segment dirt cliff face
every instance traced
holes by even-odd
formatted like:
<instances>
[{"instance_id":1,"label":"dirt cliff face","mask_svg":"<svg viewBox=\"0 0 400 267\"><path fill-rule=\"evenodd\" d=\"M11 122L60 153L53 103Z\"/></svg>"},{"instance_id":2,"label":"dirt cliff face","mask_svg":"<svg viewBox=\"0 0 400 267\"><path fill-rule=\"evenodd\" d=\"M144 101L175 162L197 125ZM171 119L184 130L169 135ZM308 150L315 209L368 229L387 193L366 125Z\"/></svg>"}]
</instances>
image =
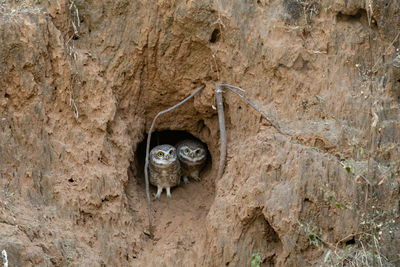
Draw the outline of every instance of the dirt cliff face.
<instances>
[{"instance_id":1,"label":"dirt cliff face","mask_svg":"<svg viewBox=\"0 0 400 267\"><path fill-rule=\"evenodd\" d=\"M257 252L265 266L297 266L349 264L394 265L399 263L399 223L400 55L399 51L400 5L397 1L326 0L182 1L155 0L151 1L8 0L0 2L0 189L0 250L6 251L10 266L178 266L246 266ZM178 187L172 191L172 198L153 203L154 239L149 239L143 171L144 152L143 145L153 119L157 113L179 102L201 85L206 86L201 93L178 109L160 117L155 128L160 141L190 135L207 144L211 158L202 174L203 180ZM228 141L228 156L224 175L217 180L220 141L215 98L215 84L222 82L238 86L282 129L282 134L242 100L228 91L224 94Z\"/></svg>"}]
</instances>

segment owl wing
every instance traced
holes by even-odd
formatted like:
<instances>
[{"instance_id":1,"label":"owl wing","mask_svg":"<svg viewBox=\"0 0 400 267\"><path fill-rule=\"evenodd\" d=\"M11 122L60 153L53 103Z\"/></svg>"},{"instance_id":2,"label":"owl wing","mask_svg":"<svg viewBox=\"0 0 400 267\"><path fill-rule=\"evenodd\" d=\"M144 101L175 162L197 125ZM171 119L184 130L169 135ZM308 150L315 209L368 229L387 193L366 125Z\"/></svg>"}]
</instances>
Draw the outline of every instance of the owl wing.
<instances>
[{"instance_id":1,"label":"owl wing","mask_svg":"<svg viewBox=\"0 0 400 267\"><path fill-rule=\"evenodd\" d=\"M149 165L150 179L149 179L151 184L157 186L161 185L163 184L161 172L157 166L154 166L151 162Z\"/></svg>"}]
</instances>

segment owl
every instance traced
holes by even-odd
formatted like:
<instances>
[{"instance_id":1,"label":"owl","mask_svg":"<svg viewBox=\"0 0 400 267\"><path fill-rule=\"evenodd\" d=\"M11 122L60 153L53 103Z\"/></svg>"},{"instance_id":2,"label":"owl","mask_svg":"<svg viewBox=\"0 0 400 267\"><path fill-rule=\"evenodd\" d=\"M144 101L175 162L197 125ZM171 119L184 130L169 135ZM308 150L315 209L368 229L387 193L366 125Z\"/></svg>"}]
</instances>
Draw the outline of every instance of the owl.
<instances>
[{"instance_id":1,"label":"owl","mask_svg":"<svg viewBox=\"0 0 400 267\"><path fill-rule=\"evenodd\" d=\"M179 186L181 175L181 170L180 163L177 157L176 149L172 146L167 144L163 144L155 147L150 151L150 160L149 165L150 179L150 183L158 188L157 193L154 199L160 199L161 194L164 188L166 187L167 197L171 197L170 187Z\"/></svg>"},{"instance_id":2,"label":"owl","mask_svg":"<svg viewBox=\"0 0 400 267\"><path fill-rule=\"evenodd\" d=\"M177 150L178 158L181 164L182 173L185 184L189 183L189 177L197 181L201 181L200 174L201 169L203 168L206 162L207 156L207 149L200 141L187 139L179 142L176 144Z\"/></svg>"}]
</instances>

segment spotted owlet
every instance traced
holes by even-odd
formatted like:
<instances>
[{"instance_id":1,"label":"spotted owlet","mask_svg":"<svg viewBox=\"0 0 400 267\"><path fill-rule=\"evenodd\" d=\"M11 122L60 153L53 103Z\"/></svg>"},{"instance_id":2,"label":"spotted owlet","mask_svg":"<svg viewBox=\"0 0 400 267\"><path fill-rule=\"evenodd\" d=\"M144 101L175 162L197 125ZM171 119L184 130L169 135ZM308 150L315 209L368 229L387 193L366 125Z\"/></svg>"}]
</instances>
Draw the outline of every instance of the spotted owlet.
<instances>
[{"instance_id":1,"label":"spotted owlet","mask_svg":"<svg viewBox=\"0 0 400 267\"><path fill-rule=\"evenodd\" d=\"M181 173L181 169L179 160L177 159L177 155L175 147L167 144L163 144L155 147L150 151L150 162L149 166L150 176L150 183L158 188L155 198L160 199L161 194L164 188L166 187L167 197L171 197L170 188L179 185L180 181Z\"/></svg>"},{"instance_id":2,"label":"spotted owlet","mask_svg":"<svg viewBox=\"0 0 400 267\"><path fill-rule=\"evenodd\" d=\"M207 156L207 150L205 146L200 142L196 140L187 139L179 142L176 146L177 150L178 158L181 164L183 179L186 184L189 182L189 177L197 181L201 181L200 174L201 169L203 168L206 162Z\"/></svg>"}]
</instances>

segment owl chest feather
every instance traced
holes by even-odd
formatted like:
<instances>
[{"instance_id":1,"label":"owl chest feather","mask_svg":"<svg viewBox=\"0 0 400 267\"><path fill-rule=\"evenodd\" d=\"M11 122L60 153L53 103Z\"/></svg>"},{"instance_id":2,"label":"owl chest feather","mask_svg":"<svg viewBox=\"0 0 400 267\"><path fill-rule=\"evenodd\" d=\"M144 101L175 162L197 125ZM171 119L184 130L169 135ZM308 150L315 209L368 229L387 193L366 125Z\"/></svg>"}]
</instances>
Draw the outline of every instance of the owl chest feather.
<instances>
[{"instance_id":1,"label":"owl chest feather","mask_svg":"<svg viewBox=\"0 0 400 267\"><path fill-rule=\"evenodd\" d=\"M179 185L180 181L180 165L178 161L176 161L169 165L165 166L158 166L151 162L149 167L150 173L150 183L156 186L169 187L171 187Z\"/></svg>"},{"instance_id":2,"label":"owl chest feather","mask_svg":"<svg viewBox=\"0 0 400 267\"><path fill-rule=\"evenodd\" d=\"M199 171L203 168L205 164L205 160L199 162L193 163L186 162L182 160L181 163L181 167L184 174L184 175L192 173L194 171Z\"/></svg>"}]
</instances>

